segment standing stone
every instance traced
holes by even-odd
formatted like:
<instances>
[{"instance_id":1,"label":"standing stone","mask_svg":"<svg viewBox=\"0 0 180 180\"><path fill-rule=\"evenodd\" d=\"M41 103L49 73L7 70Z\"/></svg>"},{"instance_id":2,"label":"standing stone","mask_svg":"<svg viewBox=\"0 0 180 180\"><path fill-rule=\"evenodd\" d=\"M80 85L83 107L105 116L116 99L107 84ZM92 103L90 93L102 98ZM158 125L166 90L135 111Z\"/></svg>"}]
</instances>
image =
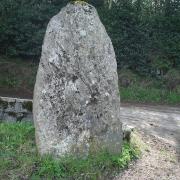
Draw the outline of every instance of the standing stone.
<instances>
[{"instance_id":1,"label":"standing stone","mask_svg":"<svg viewBox=\"0 0 180 180\"><path fill-rule=\"evenodd\" d=\"M114 50L110 39L98 16L97 12L94 7L86 3L75 2L77 3L70 3L51 19L48 25L42 49L42 53L37 76L34 93L33 108L34 120L36 131L36 141L40 154L44 154L49 153L55 156L62 156L66 154L85 156L92 152L96 152L105 149L111 153L117 153L121 151L122 139L122 128L120 120L120 102L118 86L117 67Z\"/></svg>"}]
</instances>

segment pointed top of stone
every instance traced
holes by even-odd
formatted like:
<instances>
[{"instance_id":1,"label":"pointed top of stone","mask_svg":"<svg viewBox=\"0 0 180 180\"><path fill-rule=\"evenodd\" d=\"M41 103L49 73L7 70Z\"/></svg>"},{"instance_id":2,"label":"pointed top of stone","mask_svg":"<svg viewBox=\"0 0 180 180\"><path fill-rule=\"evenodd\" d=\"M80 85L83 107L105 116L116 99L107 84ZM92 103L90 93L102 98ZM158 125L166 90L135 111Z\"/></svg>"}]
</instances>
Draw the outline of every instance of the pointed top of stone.
<instances>
[{"instance_id":1,"label":"pointed top of stone","mask_svg":"<svg viewBox=\"0 0 180 180\"><path fill-rule=\"evenodd\" d=\"M82 1L73 1L75 2L70 2L62 9L66 9L69 13L74 13L81 10L87 13L93 13L91 12L95 11L97 10L94 8L95 7L91 5L86 2Z\"/></svg>"}]
</instances>

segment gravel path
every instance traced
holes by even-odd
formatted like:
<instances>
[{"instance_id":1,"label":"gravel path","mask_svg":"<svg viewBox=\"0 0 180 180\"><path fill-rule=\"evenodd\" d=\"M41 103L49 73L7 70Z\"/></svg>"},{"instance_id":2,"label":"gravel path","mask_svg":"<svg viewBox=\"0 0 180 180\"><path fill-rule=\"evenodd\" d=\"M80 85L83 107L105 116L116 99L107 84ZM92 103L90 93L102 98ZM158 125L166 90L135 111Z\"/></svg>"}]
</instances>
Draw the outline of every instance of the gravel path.
<instances>
[{"instance_id":1,"label":"gravel path","mask_svg":"<svg viewBox=\"0 0 180 180\"><path fill-rule=\"evenodd\" d=\"M180 180L180 163L178 162L176 150L163 142L159 141L157 138L153 137L148 137L144 135L143 136L143 140L147 146L147 147L142 153L142 157L128 166L130 167L121 174L114 179L115 180Z\"/></svg>"},{"instance_id":2,"label":"gravel path","mask_svg":"<svg viewBox=\"0 0 180 180\"><path fill-rule=\"evenodd\" d=\"M152 135L177 148L177 149L180 153L180 107L157 106L155 106L135 105L123 104L121 107L121 118L122 122L135 127L140 131L142 131L149 135Z\"/></svg>"},{"instance_id":3,"label":"gravel path","mask_svg":"<svg viewBox=\"0 0 180 180\"><path fill-rule=\"evenodd\" d=\"M131 164L130 164L129 168L115 178L114 180L180 180L180 108L177 107L159 106L131 105L127 104L123 104L121 107L121 118L122 122L131 126L135 127L140 134L142 140L147 147L143 150L141 158Z\"/></svg>"}]
</instances>

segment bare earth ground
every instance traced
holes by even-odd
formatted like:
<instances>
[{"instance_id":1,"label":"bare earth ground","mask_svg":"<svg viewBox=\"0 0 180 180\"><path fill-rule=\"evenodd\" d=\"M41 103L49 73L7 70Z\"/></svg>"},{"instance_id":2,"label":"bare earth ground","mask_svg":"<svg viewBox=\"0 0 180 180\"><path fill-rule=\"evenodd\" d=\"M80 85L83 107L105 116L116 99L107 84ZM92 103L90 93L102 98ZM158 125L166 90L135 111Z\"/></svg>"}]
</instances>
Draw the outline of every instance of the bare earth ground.
<instances>
[{"instance_id":1,"label":"bare earth ground","mask_svg":"<svg viewBox=\"0 0 180 180\"><path fill-rule=\"evenodd\" d=\"M177 148L178 150L180 147L180 107L174 107L155 105L157 106L153 106L141 105L143 106L137 105L133 105L125 104L121 106L121 120L125 123L129 125L133 126L137 128L141 131L141 130L147 134L153 135L158 138L171 145Z\"/></svg>"},{"instance_id":2,"label":"bare earth ground","mask_svg":"<svg viewBox=\"0 0 180 180\"><path fill-rule=\"evenodd\" d=\"M180 180L180 163L179 159L180 155L180 108L175 107L161 106L137 106L127 104L121 107L121 118L123 122L131 126L135 126L139 133L140 132L142 140L147 147L143 150L141 158L131 164L128 169L114 179L115 180Z\"/></svg>"},{"instance_id":3,"label":"bare earth ground","mask_svg":"<svg viewBox=\"0 0 180 180\"><path fill-rule=\"evenodd\" d=\"M117 176L114 180L180 180L180 164L178 161L176 150L172 147L169 147L169 145L154 137L145 135L145 137L143 133L142 138L145 143L146 143L147 147L143 150L142 155L142 157L135 162L131 163L128 168L127 170L126 170L121 174Z\"/></svg>"}]
</instances>

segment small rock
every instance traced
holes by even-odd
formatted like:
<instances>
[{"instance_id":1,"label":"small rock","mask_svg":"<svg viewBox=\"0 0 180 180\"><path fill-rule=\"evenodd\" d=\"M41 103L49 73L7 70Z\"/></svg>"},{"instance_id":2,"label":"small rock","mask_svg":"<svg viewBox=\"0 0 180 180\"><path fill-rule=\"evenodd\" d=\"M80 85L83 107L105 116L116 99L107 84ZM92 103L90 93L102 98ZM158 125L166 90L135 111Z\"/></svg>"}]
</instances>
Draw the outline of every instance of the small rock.
<instances>
[{"instance_id":1,"label":"small rock","mask_svg":"<svg viewBox=\"0 0 180 180\"><path fill-rule=\"evenodd\" d=\"M127 124L123 124L122 128L123 132L123 140L127 140L129 142L131 139L131 134L134 130L134 127L132 126L128 126Z\"/></svg>"}]
</instances>

